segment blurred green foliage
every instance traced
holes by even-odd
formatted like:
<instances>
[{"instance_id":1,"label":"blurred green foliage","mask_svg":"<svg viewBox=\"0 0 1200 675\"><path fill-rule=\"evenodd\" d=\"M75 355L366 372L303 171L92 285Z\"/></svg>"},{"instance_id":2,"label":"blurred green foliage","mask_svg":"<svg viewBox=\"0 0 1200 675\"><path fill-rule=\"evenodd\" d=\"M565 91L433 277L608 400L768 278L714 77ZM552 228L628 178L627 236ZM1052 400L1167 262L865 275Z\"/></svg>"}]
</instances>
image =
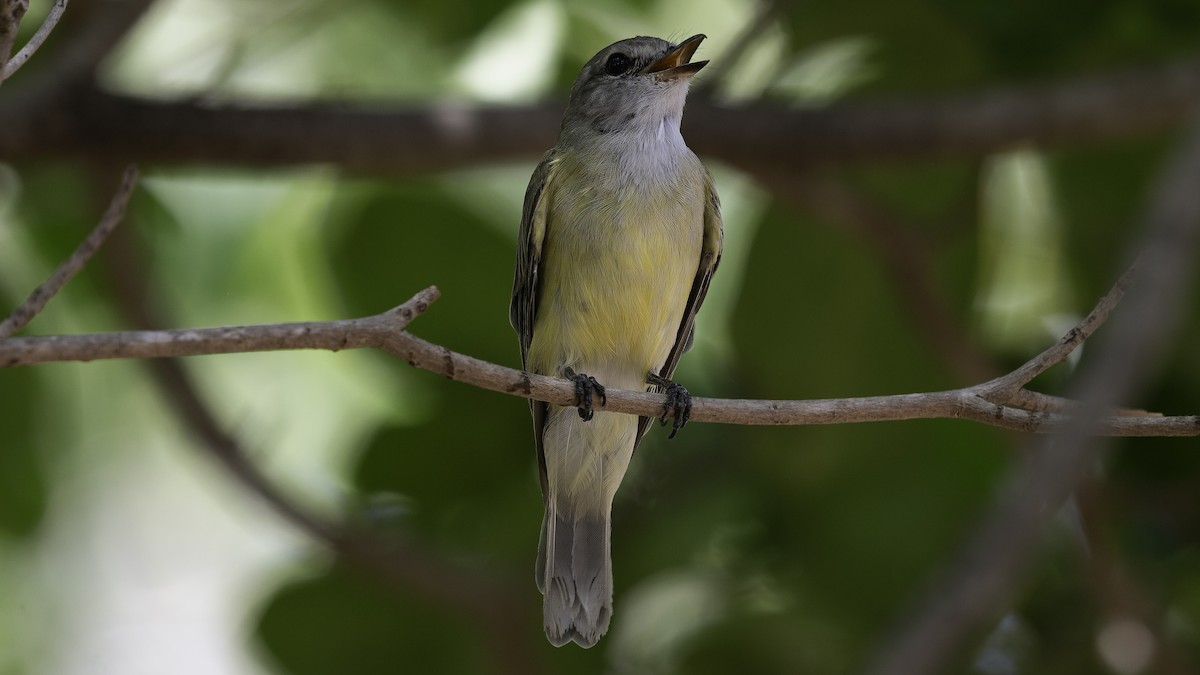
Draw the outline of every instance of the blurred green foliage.
<instances>
[{"instance_id":1,"label":"blurred green foliage","mask_svg":"<svg viewBox=\"0 0 1200 675\"><path fill-rule=\"evenodd\" d=\"M614 513L615 620L612 635L590 652L545 645L532 569L541 507L526 403L437 378L379 354L356 363L341 391L358 389L373 405L342 395L319 402L348 418L336 453L345 458L345 518L425 545L527 592L511 613L547 672L828 673L852 670L965 537L1014 457L1020 438L978 424L948 421L786 428L739 428L694 424L670 444L656 431L639 452ZM170 299L167 315L180 322L239 322L270 306L260 321L355 316L379 312L436 283L444 297L411 327L421 337L486 360L517 365L517 342L506 321L515 234L528 164L483 176L468 173L393 179L281 173L273 206L225 214L212 199L202 222L153 184L135 204L130 227L151 241L152 284ZM626 34L709 34L716 59L757 9L745 0L707 0L691 11L683 0L419 2L359 0L341 5L304 0L285 13L257 3L212 2L236 20L190 54L156 62L161 35L141 36L105 73L114 86L145 93L164 86L229 97L251 94L428 99L473 94L457 68L479 37L516 8L539 5L552 58L545 64L550 96L561 100L583 57ZM733 212L755 214L753 222L726 221L727 231L753 231L739 279L724 267L710 296L733 306L702 311L700 343L681 370L697 395L791 399L915 392L964 385L927 342L875 250L841 224L748 190L721 192ZM1200 45L1200 4L1183 0L1035 2L783 1L777 52L763 66L783 72L839 39L870 46L838 76L857 85L846 96L910 95L1135 67L1185 55ZM244 615L268 662L286 673L487 672L495 667L493 647L470 620L385 588L352 568L314 566L265 590ZM1200 462L1194 440L1123 440L1096 468L1104 521L1091 524L1170 617L1166 630L1193 665L1200 663ZM1048 241L1065 268L1028 281L1071 284L1054 310L1067 318L1084 314L1122 268L1129 236L1171 139L1165 136L1037 153L1062 231ZM997 253L981 239L983 162L848 167L829 176L897 214L931 248L934 276L969 340L992 346L980 315L981 265ZM1088 563L1068 522L1047 535L1051 545L1013 611L1024 646L1009 651L1022 672L1096 672L1095 634L1112 609L1087 577ZM72 424L71 410L56 410L49 381L71 367L0 370L0 534L9 546L34 545L54 488L54 458L65 451L46 427ZM19 258L34 262L0 270L0 298L10 307L76 244L101 209L92 166L18 165L20 184L8 186L0 268ZM1162 356L1163 378L1138 404L1173 415L1200 413L1200 318L1191 311L1175 350ZM56 301L85 313L48 311L29 332L106 329L109 300L89 270ZM339 353L286 366L315 387L350 358ZM990 348L990 367L1021 363L1032 352ZM145 171L191 187L187 170L147 166ZM303 221L288 223L300 191L309 196ZM1052 393L1066 375L1060 367L1039 383ZM319 316L277 316L280 307L308 309ZM270 449L272 434L259 433L253 442ZM1057 330L1037 323L1047 345ZM217 357L188 364L203 373Z\"/></svg>"},{"instance_id":2,"label":"blurred green foliage","mask_svg":"<svg viewBox=\"0 0 1200 675\"><path fill-rule=\"evenodd\" d=\"M368 673L379 672L405 672L436 668L445 672L486 672L487 655L476 647L476 634L465 632L462 625L443 610L411 598L380 593L379 583L351 570L334 568L315 578L302 580L282 586L259 620L259 636L269 646L285 646L277 655L287 671L301 675L322 675L338 672ZM420 640L396 639L404 635L422 635ZM321 636L317 639L298 639L299 636Z\"/></svg>"}]
</instances>

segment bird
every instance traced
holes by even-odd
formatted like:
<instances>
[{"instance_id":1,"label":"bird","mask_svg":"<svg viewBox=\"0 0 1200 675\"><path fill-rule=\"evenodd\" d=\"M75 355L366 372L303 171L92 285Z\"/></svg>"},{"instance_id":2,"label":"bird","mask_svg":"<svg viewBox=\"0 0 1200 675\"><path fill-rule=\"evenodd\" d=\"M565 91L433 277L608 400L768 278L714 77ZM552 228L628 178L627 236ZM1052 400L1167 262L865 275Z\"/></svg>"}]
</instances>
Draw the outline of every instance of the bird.
<instances>
[{"instance_id":1,"label":"bird","mask_svg":"<svg viewBox=\"0 0 1200 675\"><path fill-rule=\"evenodd\" d=\"M556 143L536 167L526 190L518 238L509 320L518 335L524 371L569 379L576 385L574 407L530 401L544 511L534 574L543 599L544 628L550 644L593 647L608 630L612 614L613 582L610 552L612 502L635 451L653 419L604 411L605 387L665 392L662 423L673 413L672 437L688 421L691 395L671 379L680 358L693 342L695 319L720 260L724 240L720 203L711 175L685 143L680 128L690 81L709 61L691 61L705 35L699 34L677 43L641 35L608 45L585 63L574 82Z\"/></svg>"}]
</instances>

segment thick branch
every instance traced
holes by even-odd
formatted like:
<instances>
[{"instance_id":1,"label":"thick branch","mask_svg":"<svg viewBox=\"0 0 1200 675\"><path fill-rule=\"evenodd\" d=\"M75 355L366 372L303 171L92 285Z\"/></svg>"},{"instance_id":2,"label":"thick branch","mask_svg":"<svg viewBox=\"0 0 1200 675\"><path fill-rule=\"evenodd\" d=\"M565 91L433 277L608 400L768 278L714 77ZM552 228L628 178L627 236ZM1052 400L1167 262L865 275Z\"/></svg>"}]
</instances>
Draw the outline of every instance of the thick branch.
<instances>
[{"instance_id":1,"label":"thick branch","mask_svg":"<svg viewBox=\"0 0 1200 675\"><path fill-rule=\"evenodd\" d=\"M84 86L78 89L25 91L13 96L0 111L0 155L12 160L53 157L134 157L143 162L260 166L331 162L359 172L424 172L484 163L533 159L552 144L562 111L561 103L505 107L431 105L420 107L351 107L346 104L311 104L278 106L216 105L193 101L160 102L107 93ZM685 135L695 151L756 172L795 170L804 164L981 155L1022 143L1055 146L1157 131L1179 123L1200 99L1200 59L1157 68L1061 82L1055 85L999 88L940 98L885 102L847 102L810 110L765 104L729 108L695 100L684 118Z\"/></svg>"}]
</instances>

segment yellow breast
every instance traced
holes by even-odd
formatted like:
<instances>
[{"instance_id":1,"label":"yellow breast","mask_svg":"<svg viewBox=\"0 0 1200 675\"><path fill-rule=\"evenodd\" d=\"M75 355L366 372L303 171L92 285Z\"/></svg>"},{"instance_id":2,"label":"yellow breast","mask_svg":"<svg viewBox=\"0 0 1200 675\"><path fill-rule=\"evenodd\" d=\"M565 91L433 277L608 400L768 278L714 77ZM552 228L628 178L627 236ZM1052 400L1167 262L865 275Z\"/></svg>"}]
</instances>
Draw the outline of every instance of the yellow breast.
<instances>
[{"instance_id":1,"label":"yellow breast","mask_svg":"<svg viewBox=\"0 0 1200 675\"><path fill-rule=\"evenodd\" d=\"M662 181L638 185L567 157L556 169L554 179L543 199L550 199L542 252L540 297L529 356L530 369L554 375L567 365L581 372L600 371L641 383L647 371L660 367L675 342L687 299L698 268L703 232L704 189L702 168L693 155L676 170L665 173Z\"/></svg>"}]
</instances>

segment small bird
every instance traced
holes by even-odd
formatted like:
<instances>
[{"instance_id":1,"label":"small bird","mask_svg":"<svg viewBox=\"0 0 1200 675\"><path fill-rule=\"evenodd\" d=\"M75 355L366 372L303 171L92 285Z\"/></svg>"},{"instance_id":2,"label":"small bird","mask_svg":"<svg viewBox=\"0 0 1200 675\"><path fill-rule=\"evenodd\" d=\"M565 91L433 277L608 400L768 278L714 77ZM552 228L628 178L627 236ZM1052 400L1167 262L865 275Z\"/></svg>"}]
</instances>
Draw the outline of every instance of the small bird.
<instances>
[{"instance_id":1,"label":"small bird","mask_svg":"<svg viewBox=\"0 0 1200 675\"><path fill-rule=\"evenodd\" d=\"M535 169L526 192L518 241L510 320L519 337L525 371L574 380L576 407L531 402L544 511L536 569L536 584L544 596L544 626L549 641L557 647L573 641L585 648L595 645L608 628L612 611L613 586L610 554L611 506L632 456L652 419L593 409L605 403L604 387L666 392L662 421L674 410L672 436L687 420L691 403L686 389L670 380L681 355L692 345L694 321L721 256L723 235L719 201L710 175L682 138L680 126L690 79L709 62L690 60L705 36L697 35L675 44L654 37L635 37L611 44L589 60L575 80L557 141Z\"/></svg>"}]
</instances>

